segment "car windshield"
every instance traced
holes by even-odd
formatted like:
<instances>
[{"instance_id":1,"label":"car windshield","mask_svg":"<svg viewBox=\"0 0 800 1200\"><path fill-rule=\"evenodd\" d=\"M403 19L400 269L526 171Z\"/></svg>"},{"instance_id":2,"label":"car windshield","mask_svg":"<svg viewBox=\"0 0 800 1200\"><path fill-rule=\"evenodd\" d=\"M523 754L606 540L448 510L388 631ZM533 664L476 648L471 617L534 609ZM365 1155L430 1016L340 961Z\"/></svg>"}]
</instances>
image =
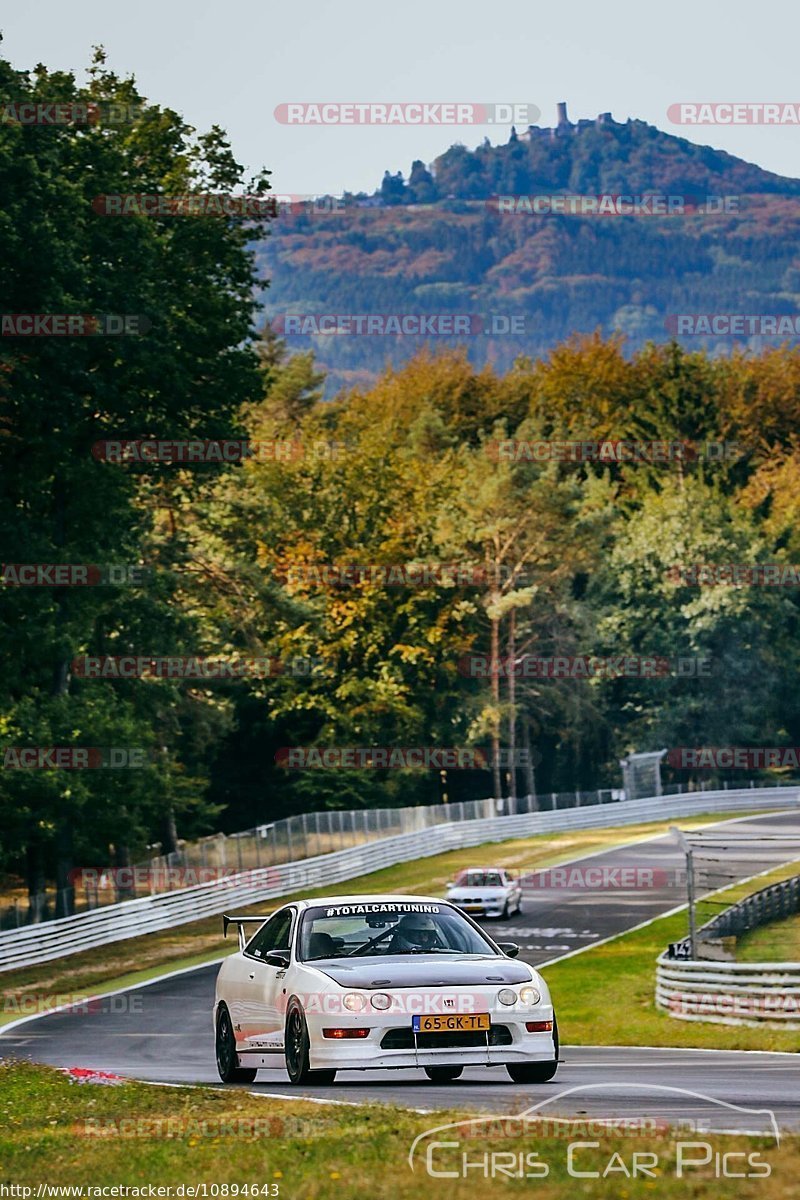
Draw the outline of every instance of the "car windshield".
<instances>
[{"instance_id":1,"label":"car windshield","mask_svg":"<svg viewBox=\"0 0 800 1200\"><path fill-rule=\"evenodd\" d=\"M503 886L503 882L501 874L497 871L475 870L464 870L456 877L455 882L457 886L480 887L498 887Z\"/></svg>"},{"instance_id":2,"label":"car windshield","mask_svg":"<svg viewBox=\"0 0 800 1200\"><path fill-rule=\"evenodd\" d=\"M303 961L403 954L495 954L494 948L460 913L446 905L393 902L366 902L360 903L309 908L303 915L298 946L298 957Z\"/></svg>"}]
</instances>

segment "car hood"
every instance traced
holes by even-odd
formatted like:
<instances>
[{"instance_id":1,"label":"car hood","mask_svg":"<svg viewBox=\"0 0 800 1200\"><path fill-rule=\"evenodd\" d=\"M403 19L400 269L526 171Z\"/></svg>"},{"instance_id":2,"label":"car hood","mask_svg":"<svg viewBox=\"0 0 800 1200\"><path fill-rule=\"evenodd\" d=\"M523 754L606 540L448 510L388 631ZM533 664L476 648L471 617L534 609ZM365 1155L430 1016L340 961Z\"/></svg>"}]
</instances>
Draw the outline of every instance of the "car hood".
<instances>
[{"instance_id":1,"label":"car hood","mask_svg":"<svg viewBox=\"0 0 800 1200\"><path fill-rule=\"evenodd\" d=\"M318 970L342 986L360 988L364 990L432 986L446 986L450 987L522 983L531 981L532 971L527 964L513 961L504 957L448 958L430 959L415 955L396 955L369 961L348 960L315 960L306 964Z\"/></svg>"}]
</instances>

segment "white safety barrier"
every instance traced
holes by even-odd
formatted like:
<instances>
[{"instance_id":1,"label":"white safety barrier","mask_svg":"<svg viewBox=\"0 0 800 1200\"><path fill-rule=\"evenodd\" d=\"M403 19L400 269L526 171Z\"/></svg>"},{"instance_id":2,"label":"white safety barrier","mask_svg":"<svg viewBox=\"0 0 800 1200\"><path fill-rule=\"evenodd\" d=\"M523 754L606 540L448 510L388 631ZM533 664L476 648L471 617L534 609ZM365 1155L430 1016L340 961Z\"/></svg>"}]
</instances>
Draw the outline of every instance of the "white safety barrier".
<instances>
[{"instance_id":1,"label":"white safety barrier","mask_svg":"<svg viewBox=\"0 0 800 1200\"><path fill-rule=\"evenodd\" d=\"M657 961L656 982L656 1005L676 1019L736 1025L757 1026L795 1030L800 1029L800 963L744 963L670 959L662 954Z\"/></svg>"},{"instance_id":2,"label":"white safety barrier","mask_svg":"<svg viewBox=\"0 0 800 1200\"><path fill-rule=\"evenodd\" d=\"M294 893L334 885L403 862L494 841L577 829L613 827L704 813L792 808L800 803L798 788L771 788L709 791L673 796L662 796L587 807L454 822L374 841L329 854L250 871L197 886L136 899L0 934L0 972L51 960L129 938L161 930Z\"/></svg>"}]
</instances>

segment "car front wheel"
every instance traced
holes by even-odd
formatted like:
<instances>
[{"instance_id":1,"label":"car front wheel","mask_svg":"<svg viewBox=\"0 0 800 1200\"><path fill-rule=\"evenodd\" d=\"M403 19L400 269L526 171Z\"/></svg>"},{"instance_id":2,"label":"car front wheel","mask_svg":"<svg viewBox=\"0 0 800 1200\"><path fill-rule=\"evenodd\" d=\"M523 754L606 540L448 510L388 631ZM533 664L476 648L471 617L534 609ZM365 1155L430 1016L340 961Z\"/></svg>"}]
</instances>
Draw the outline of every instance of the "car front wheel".
<instances>
[{"instance_id":1,"label":"car front wheel","mask_svg":"<svg viewBox=\"0 0 800 1200\"><path fill-rule=\"evenodd\" d=\"M519 1084L536 1083L544 1083L549 1081L555 1076L558 1064L555 1060L551 1062L527 1063L520 1063L506 1064L508 1073L512 1081Z\"/></svg>"},{"instance_id":2,"label":"car front wheel","mask_svg":"<svg viewBox=\"0 0 800 1200\"><path fill-rule=\"evenodd\" d=\"M218 1072L221 1080L225 1083L251 1083L256 1079L257 1069L240 1067L238 1055L236 1051L235 1037L229 1013L225 1005L221 1005L218 1013L216 1031L216 1059Z\"/></svg>"},{"instance_id":3,"label":"car front wheel","mask_svg":"<svg viewBox=\"0 0 800 1200\"><path fill-rule=\"evenodd\" d=\"M535 1084L549 1082L556 1074L558 1067L559 1045L558 1021L554 1018L554 1029L553 1033L555 1056L554 1060L530 1063L510 1063L506 1064L507 1071L513 1082L521 1084L531 1083Z\"/></svg>"},{"instance_id":4,"label":"car front wheel","mask_svg":"<svg viewBox=\"0 0 800 1200\"><path fill-rule=\"evenodd\" d=\"M285 1035L285 1059L287 1072L291 1083L298 1085L313 1083L325 1085L334 1083L336 1070L310 1070L309 1065L309 1034L306 1020L300 1004L295 1001L291 1003L287 1015Z\"/></svg>"}]
</instances>

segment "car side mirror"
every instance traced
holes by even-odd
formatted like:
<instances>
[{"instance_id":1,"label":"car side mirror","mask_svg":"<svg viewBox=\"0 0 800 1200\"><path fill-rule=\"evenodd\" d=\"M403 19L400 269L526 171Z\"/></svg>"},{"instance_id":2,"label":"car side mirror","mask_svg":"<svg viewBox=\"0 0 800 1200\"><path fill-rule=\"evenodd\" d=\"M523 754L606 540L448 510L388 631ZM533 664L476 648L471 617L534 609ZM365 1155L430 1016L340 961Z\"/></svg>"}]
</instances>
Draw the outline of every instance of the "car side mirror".
<instances>
[{"instance_id":1,"label":"car side mirror","mask_svg":"<svg viewBox=\"0 0 800 1200\"><path fill-rule=\"evenodd\" d=\"M268 965L286 970L290 964L290 956L288 950L284 951L279 950L268 952L265 956L263 961Z\"/></svg>"},{"instance_id":2,"label":"car side mirror","mask_svg":"<svg viewBox=\"0 0 800 1200\"><path fill-rule=\"evenodd\" d=\"M511 942L502 942L497 944L500 950L509 958L515 958L519 953L520 948L518 944Z\"/></svg>"}]
</instances>

